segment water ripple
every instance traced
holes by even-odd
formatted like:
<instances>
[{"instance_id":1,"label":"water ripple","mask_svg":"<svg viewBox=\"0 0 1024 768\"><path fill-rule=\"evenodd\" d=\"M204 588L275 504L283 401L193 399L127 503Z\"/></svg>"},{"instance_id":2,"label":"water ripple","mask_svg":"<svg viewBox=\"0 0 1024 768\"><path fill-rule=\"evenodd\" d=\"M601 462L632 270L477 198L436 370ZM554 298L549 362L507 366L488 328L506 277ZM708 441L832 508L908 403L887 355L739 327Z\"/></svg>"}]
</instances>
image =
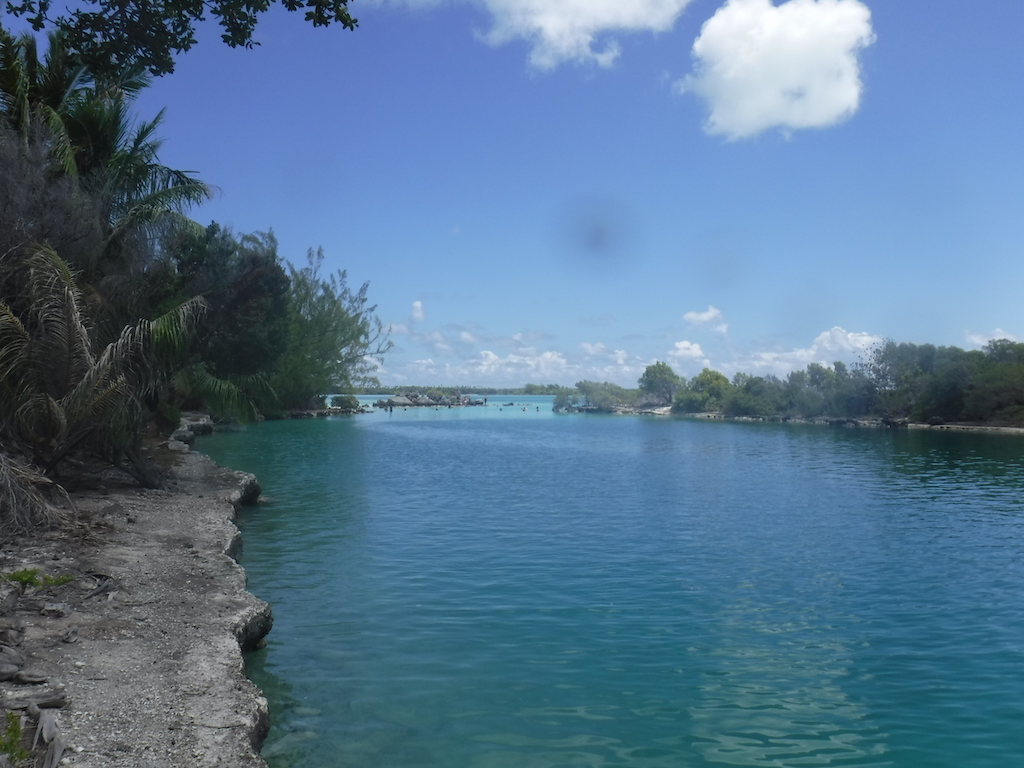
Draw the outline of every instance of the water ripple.
<instances>
[{"instance_id":1,"label":"water ripple","mask_svg":"<svg viewBox=\"0 0 1024 768\"><path fill-rule=\"evenodd\" d=\"M771 766L885 766L889 768L1004 768L1024 754L1024 455L1019 440L994 436L876 432L749 424L707 424L667 419L558 417L546 412L451 411L376 415L359 419L272 424L201 444L222 463L256 472L276 502L244 517L245 563L253 590L274 605L276 621L268 648L250 659L250 671L271 699L274 727L265 751L272 768L335 766L405 768L493 768Z\"/></svg>"}]
</instances>

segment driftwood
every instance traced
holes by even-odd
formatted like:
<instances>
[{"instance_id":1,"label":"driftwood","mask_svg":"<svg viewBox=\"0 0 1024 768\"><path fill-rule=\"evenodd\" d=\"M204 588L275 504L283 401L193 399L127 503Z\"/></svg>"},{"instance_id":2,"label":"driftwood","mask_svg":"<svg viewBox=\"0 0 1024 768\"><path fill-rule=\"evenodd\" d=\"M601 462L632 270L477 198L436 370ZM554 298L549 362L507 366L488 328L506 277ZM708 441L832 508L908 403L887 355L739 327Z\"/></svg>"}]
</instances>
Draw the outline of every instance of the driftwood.
<instances>
[{"instance_id":1,"label":"driftwood","mask_svg":"<svg viewBox=\"0 0 1024 768\"><path fill-rule=\"evenodd\" d=\"M113 577L97 574L97 576L102 576L102 580L98 586L83 597L80 602L82 602L111 589L116 583Z\"/></svg>"},{"instance_id":2,"label":"driftwood","mask_svg":"<svg viewBox=\"0 0 1024 768\"><path fill-rule=\"evenodd\" d=\"M63 755L64 750L66 746L61 737L57 735L49 744L46 755L42 764L42 768L57 768Z\"/></svg>"},{"instance_id":3,"label":"driftwood","mask_svg":"<svg viewBox=\"0 0 1024 768\"><path fill-rule=\"evenodd\" d=\"M33 742L32 748L35 749L42 738L43 743L48 744L54 740L59 734L59 729L56 720L56 715L52 709L39 709L38 707L30 705L28 709L29 716L38 720L38 722Z\"/></svg>"},{"instance_id":4,"label":"driftwood","mask_svg":"<svg viewBox=\"0 0 1024 768\"><path fill-rule=\"evenodd\" d=\"M10 710L26 710L33 704L40 709L48 709L61 708L67 705L66 693L62 690L54 690L41 692L26 696L4 701L4 707Z\"/></svg>"}]
</instances>

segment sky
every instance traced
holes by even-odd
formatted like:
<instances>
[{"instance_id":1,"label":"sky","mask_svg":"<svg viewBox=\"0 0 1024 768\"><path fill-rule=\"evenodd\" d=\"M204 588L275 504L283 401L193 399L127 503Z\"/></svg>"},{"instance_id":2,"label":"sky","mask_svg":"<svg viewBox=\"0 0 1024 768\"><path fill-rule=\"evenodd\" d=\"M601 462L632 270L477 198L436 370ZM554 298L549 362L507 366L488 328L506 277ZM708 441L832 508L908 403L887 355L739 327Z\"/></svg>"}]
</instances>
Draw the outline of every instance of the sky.
<instances>
[{"instance_id":1,"label":"sky","mask_svg":"<svg viewBox=\"0 0 1024 768\"><path fill-rule=\"evenodd\" d=\"M326 270L346 270L350 287L369 282L369 295L394 344L378 374L384 384L511 386L601 379L633 387L646 366L660 359L688 378L707 366L727 373L784 374L813 362L855 362L882 339L977 348L993 337L1024 339L1024 44L1024 2L1007 0L972 3L935 0L354 0L358 30L316 29L277 6L261 19L253 50L227 48L210 22L199 29L199 43L135 102L142 119L166 107L161 160L219 188L215 199L190 213L200 223L216 221L240 233L273 230L283 258L303 267L309 248L324 248Z\"/></svg>"}]
</instances>

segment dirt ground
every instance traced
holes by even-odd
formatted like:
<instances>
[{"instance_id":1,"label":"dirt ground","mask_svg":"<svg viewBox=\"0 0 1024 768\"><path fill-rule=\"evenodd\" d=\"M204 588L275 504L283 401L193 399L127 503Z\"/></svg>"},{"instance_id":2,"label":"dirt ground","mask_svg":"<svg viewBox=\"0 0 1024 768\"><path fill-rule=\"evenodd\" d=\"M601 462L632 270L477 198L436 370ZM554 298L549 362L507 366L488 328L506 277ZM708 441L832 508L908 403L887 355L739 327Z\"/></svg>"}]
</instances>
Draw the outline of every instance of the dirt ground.
<instances>
[{"instance_id":1,"label":"dirt ground","mask_svg":"<svg viewBox=\"0 0 1024 768\"><path fill-rule=\"evenodd\" d=\"M23 586L0 580L0 680L18 673L0 685L3 707L21 717L27 745L36 731L34 715L57 725L56 747L37 746L28 765L72 765L81 768L204 768L208 766L266 768L257 751L268 727L267 702L245 676L240 645L254 647L271 626L269 607L245 591L245 573L230 556L240 544L233 520L238 502L259 492L253 476L221 469L203 455L184 451L181 444L152 448L153 458L172 472L166 490L144 490L112 470L98 474L72 497L87 526L37 537L29 543L4 547L0 555L0 574L27 574L39 584ZM43 710L25 705L34 700Z\"/></svg>"}]
</instances>

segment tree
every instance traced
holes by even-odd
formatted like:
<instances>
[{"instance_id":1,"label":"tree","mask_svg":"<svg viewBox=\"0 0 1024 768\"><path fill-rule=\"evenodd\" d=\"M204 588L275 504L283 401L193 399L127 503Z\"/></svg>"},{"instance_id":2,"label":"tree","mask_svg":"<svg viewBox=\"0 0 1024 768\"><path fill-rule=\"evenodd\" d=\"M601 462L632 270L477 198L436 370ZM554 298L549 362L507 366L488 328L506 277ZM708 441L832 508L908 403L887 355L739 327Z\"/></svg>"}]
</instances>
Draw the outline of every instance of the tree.
<instances>
[{"instance_id":1,"label":"tree","mask_svg":"<svg viewBox=\"0 0 1024 768\"><path fill-rule=\"evenodd\" d=\"M934 345L928 344L899 343L888 340L873 348L864 367L867 374L874 382L877 392L877 406L886 414L894 416L908 416L915 408L920 397L925 375L931 373L934 367L937 350Z\"/></svg>"},{"instance_id":2,"label":"tree","mask_svg":"<svg viewBox=\"0 0 1024 768\"><path fill-rule=\"evenodd\" d=\"M195 43L195 25L204 20L206 12L214 16L222 29L222 40L231 47L252 47L259 44L252 38L259 15L268 10L274 0L99 0L86 0L67 4L59 15L53 15L53 0L7 0L7 12L17 17L25 17L36 32L45 28L61 30L66 36L69 48L80 56L84 64L94 73L105 74L122 71L126 67L141 66L154 75L170 73L174 68L173 54L189 50ZM348 0L282 0L282 5L289 11L303 10L305 18L315 26L328 26L335 23L352 30L359 22L348 13Z\"/></svg>"},{"instance_id":3,"label":"tree","mask_svg":"<svg viewBox=\"0 0 1024 768\"><path fill-rule=\"evenodd\" d=\"M630 404L635 399L630 391L616 384L608 382L597 382L585 380L576 383L575 387L578 391L580 399L579 404L585 407L590 407L599 410L612 410L614 406L622 404Z\"/></svg>"},{"instance_id":4,"label":"tree","mask_svg":"<svg viewBox=\"0 0 1024 768\"><path fill-rule=\"evenodd\" d=\"M673 406L673 410L680 413L698 413L713 412L721 410L726 396L732 385L724 375L708 368L704 368L701 373L682 385L676 396Z\"/></svg>"},{"instance_id":5,"label":"tree","mask_svg":"<svg viewBox=\"0 0 1024 768\"><path fill-rule=\"evenodd\" d=\"M125 322L134 322L140 315L138 307L152 307L145 272L155 259L157 236L175 228L199 228L183 215L187 208L208 198L212 190L189 173L163 166L157 158L162 142L155 136L163 116L135 125L130 103L149 80L138 70L120 71L116 77L97 78L68 49L64 35L51 32L45 56L41 58L35 38L29 33L15 38L0 29L0 120L22 140L20 167L30 159L34 178L23 177L25 186L48 190L31 198L60 197L64 209L72 208L78 227L53 226L56 215L33 216L39 205L18 203L19 211L0 211L0 229L19 230L20 243L48 242L81 276L107 310L107 340L115 337ZM138 306L128 306L127 297L138 298Z\"/></svg>"},{"instance_id":6,"label":"tree","mask_svg":"<svg viewBox=\"0 0 1024 768\"><path fill-rule=\"evenodd\" d=\"M640 390L655 397L665 404L671 404L676 391L681 385L681 379L668 364L659 361L648 366L638 381Z\"/></svg>"},{"instance_id":7,"label":"tree","mask_svg":"<svg viewBox=\"0 0 1024 768\"><path fill-rule=\"evenodd\" d=\"M224 378L262 374L269 378L277 369L281 357L288 345L290 280L278 256L276 239L272 233L259 233L237 236L213 222L201 234L189 231L178 232L165 246L170 264L165 281L173 290L165 304L172 306L191 296L202 296L211 305L198 331L194 355L208 364L211 374Z\"/></svg>"},{"instance_id":8,"label":"tree","mask_svg":"<svg viewBox=\"0 0 1024 768\"><path fill-rule=\"evenodd\" d=\"M552 406L552 410L557 411L571 411L577 408L580 403L580 397L579 393L576 389L567 387L558 387L555 396Z\"/></svg>"},{"instance_id":9,"label":"tree","mask_svg":"<svg viewBox=\"0 0 1024 768\"><path fill-rule=\"evenodd\" d=\"M0 271L15 274L20 285L7 284L0 300L0 445L20 451L45 472L52 472L74 450L87 449L125 470L143 485L153 487L160 482L140 453L139 444L147 401L162 383L169 380L183 356L194 325L205 304L197 298L155 320L124 327L117 339L95 352L83 309L82 296L66 263L48 246L37 246L15 253L0 254Z\"/></svg>"},{"instance_id":10,"label":"tree","mask_svg":"<svg viewBox=\"0 0 1024 768\"><path fill-rule=\"evenodd\" d=\"M322 396L372 381L375 364L391 346L380 320L373 314L377 306L367 306L368 282L354 293L347 286L347 275L343 270L323 280L319 274L324 257L322 249L309 250L307 266L300 270L290 265L289 312L289 340L278 372L270 383L284 408L305 408L317 406Z\"/></svg>"},{"instance_id":11,"label":"tree","mask_svg":"<svg viewBox=\"0 0 1024 768\"><path fill-rule=\"evenodd\" d=\"M759 377L741 373L737 373L723 405L723 412L730 416L770 417L780 412L783 400L783 387L781 381L774 376Z\"/></svg>"}]
</instances>

